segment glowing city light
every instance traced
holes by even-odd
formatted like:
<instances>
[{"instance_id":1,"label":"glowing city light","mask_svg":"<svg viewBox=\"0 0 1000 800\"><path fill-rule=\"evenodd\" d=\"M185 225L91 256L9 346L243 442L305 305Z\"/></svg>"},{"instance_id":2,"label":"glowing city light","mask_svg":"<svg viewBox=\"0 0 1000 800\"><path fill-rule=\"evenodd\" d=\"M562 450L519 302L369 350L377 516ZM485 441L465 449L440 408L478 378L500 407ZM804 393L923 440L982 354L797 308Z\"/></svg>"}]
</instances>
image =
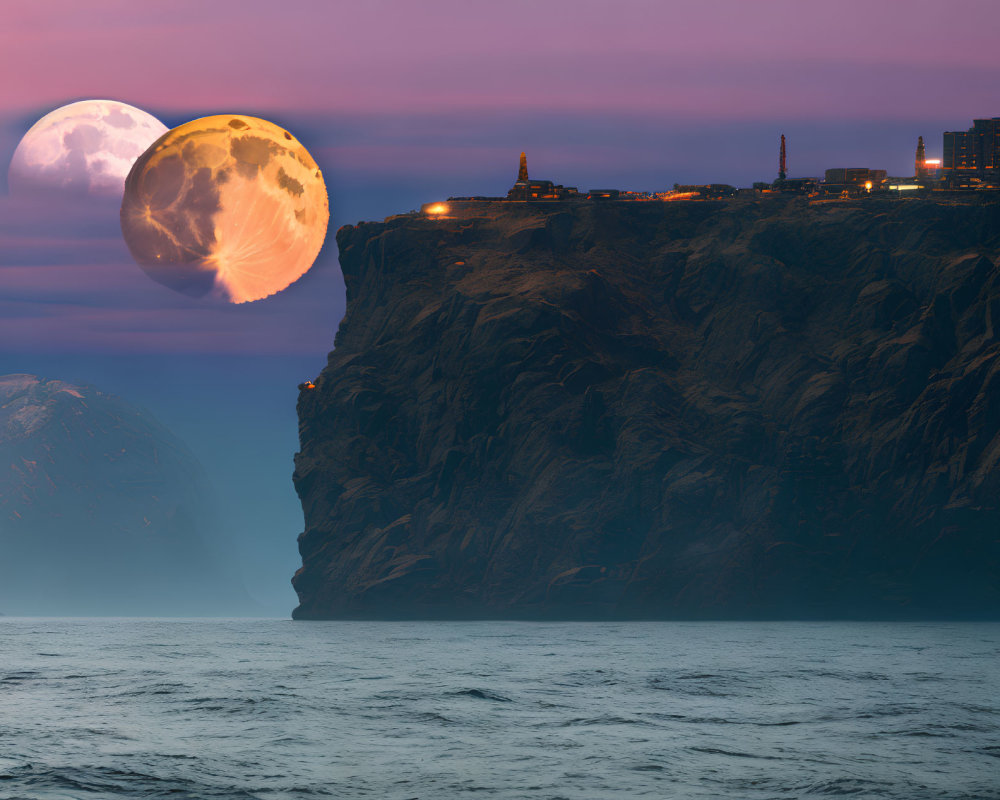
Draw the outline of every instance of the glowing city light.
<instances>
[{"instance_id":1,"label":"glowing city light","mask_svg":"<svg viewBox=\"0 0 1000 800\"><path fill-rule=\"evenodd\" d=\"M445 214L449 211L449 206L444 203L436 203L426 208L426 213L433 216L437 216Z\"/></svg>"}]
</instances>

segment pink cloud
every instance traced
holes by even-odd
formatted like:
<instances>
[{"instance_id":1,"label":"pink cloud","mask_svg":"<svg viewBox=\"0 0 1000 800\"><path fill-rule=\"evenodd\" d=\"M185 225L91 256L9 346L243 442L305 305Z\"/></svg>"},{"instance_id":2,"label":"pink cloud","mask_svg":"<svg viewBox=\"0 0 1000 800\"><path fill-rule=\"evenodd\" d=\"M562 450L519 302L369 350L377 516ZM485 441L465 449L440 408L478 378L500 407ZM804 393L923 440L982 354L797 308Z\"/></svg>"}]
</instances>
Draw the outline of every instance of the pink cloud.
<instances>
[{"instance_id":1,"label":"pink cloud","mask_svg":"<svg viewBox=\"0 0 1000 800\"><path fill-rule=\"evenodd\" d=\"M253 0L206 3L184 0L166 6L112 1L82 4L67 0L6 11L0 42L0 72L28 77L4 87L6 107L37 108L82 96L104 95L159 109L380 111L405 112L470 108L635 111L712 115L766 115L781 110L795 114L899 116L927 103L983 114L969 107L996 99L986 88L948 80L949 73L996 72L995 31L1000 25L1000 5L979 0L884 2L801 3L796 0L706 0L696 3L574 1L485 3L445 0L350 3L301 2L288 6ZM878 92L856 78L860 71L873 80ZM915 67L921 74L908 81L902 78Z\"/></svg>"}]
</instances>

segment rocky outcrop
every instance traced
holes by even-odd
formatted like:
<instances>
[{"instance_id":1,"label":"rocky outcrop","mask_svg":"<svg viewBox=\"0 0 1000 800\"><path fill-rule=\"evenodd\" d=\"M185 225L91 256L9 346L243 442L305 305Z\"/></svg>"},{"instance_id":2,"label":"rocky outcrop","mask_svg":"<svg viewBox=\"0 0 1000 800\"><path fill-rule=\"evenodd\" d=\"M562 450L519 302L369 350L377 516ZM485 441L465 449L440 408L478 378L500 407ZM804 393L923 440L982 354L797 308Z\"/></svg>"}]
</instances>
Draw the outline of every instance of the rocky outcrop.
<instances>
[{"instance_id":1,"label":"rocky outcrop","mask_svg":"<svg viewBox=\"0 0 1000 800\"><path fill-rule=\"evenodd\" d=\"M296 617L872 617L997 616L1000 603L1000 203L867 200L816 205L797 199L738 203L484 205L437 221L409 215L343 229L337 235L349 304L326 369L299 397L301 447L294 477L304 510Z\"/></svg>"},{"instance_id":2,"label":"rocky outcrop","mask_svg":"<svg viewBox=\"0 0 1000 800\"><path fill-rule=\"evenodd\" d=\"M147 413L96 389L28 375L0 375L0 604L7 613L77 615L203 614L234 610L247 600L206 542L218 520L203 471L186 446Z\"/></svg>"}]
</instances>

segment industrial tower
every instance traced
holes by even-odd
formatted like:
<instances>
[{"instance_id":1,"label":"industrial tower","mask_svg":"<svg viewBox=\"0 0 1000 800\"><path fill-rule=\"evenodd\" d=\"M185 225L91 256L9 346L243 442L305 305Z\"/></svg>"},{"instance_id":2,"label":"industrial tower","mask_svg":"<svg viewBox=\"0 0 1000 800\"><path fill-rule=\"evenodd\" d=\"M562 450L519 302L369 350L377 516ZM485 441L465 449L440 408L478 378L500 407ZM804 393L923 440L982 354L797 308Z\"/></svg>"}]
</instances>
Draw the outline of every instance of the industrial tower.
<instances>
[{"instance_id":1,"label":"industrial tower","mask_svg":"<svg viewBox=\"0 0 1000 800\"><path fill-rule=\"evenodd\" d=\"M787 178L786 161L786 142L784 134L781 134L780 149L779 170L778 177L779 181L783 181Z\"/></svg>"}]
</instances>

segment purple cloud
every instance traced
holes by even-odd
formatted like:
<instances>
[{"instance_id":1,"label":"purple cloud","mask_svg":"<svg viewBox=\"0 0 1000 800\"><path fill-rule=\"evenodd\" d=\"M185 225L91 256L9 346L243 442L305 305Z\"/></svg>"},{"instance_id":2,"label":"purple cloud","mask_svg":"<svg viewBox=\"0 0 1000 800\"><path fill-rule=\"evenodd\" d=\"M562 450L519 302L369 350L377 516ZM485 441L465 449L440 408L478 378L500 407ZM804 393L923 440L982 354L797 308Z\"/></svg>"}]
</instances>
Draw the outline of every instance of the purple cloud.
<instances>
[{"instance_id":1,"label":"purple cloud","mask_svg":"<svg viewBox=\"0 0 1000 800\"><path fill-rule=\"evenodd\" d=\"M670 113L761 118L781 112L796 116L901 118L931 105L941 113L987 114L984 104L995 101L986 76L996 77L995 32L1000 25L1000 5L982 0L871 2L803 3L796 0L705 0L695 3L512 0L493 4L443 0L332 4L315 0L295 4L294 12L265 0L210 3L180 0L169 7L104 0L84 5L67 0L6 10L0 41L0 72L31 77L6 87L4 104L23 110L99 92L160 109L201 108L215 112L294 109L407 112L483 109Z\"/></svg>"},{"instance_id":2,"label":"purple cloud","mask_svg":"<svg viewBox=\"0 0 1000 800\"><path fill-rule=\"evenodd\" d=\"M237 307L193 301L151 281L131 259L118 231L118 203L67 199L39 204L0 196L0 352L17 353L156 353L239 354L324 353L332 346L333 330L340 316L337 300L343 290L335 256L327 252L302 283L271 299L252 306Z\"/></svg>"}]
</instances>

